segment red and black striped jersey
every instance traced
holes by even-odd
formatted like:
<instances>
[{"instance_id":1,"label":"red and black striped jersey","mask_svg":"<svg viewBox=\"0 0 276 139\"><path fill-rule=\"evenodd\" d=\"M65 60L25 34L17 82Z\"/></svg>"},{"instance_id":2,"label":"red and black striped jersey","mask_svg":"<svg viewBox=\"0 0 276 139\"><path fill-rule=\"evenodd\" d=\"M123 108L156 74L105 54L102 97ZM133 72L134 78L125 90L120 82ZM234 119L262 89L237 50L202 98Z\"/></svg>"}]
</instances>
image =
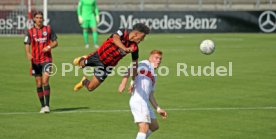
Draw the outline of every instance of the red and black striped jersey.
<instances>
[{"instance_id":1,"label":"red and black striped jersey","mask_svg":"<svg viewBox=\"0 0 276 139\"><path fill-rule=\"evenodd\" d=\"M24 41L25 44L27 44L31 45L33 59L32 60L33 63L38 64L48 62L52 62L52 59L51 50L45 53L42 51L44 47L47 47L50 43L50 41L54 41L58 38L57 37L55 33L51 28L50 26L42 26L40 29L35 27L33 27L27 31Z\"/></svg>"},{"instance_id":2,"label":"red and black striped jersey","mask_svg":"<svg viewBox=\"0 0 276 139\"><path fill-rule=\"evenodd\" d=\"M113 43L113 35L116 34L120 36L121 43L122 42L125 46L127 48L133 47L132 57L132 60L136 60L139 58L138 51L139 51L137 43L130 41L129 40L129 34L130 32L126 29L120 29L115 33L110 36L103 44L98 50L98 54L100 58L104 65L109 66L116 66L119 60L128 54L124 51L124 50L120 48Z\"/></svg>"}]
</instances>

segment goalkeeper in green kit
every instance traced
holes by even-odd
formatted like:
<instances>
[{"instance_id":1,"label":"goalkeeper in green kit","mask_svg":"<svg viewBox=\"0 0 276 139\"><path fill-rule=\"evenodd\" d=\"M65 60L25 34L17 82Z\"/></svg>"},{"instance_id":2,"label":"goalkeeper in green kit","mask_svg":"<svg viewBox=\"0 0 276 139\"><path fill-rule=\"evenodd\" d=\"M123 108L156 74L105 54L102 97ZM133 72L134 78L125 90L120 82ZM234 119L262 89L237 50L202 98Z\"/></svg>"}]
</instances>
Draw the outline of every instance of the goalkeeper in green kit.
<instances>
[{"instance_id":1,"label":"goalkeeper in green kit","mask_svg":"<svg viewBox=\"0 0 276 139\"><path fill-rule=\"evenodd\" d=\"M79 0L79 2L77 12L78 16L78 20L81 25L81 26L83 29L83 35L85 44L85 48L89 48L88 33L88 29L91 28L93 32L92 35L93 35L94 47L97 48L98 48L98 39L97 26L97 22L98 24L100 19L99 16L99 12L97 4L97 0Z\"/></svg>"}]
</instances>

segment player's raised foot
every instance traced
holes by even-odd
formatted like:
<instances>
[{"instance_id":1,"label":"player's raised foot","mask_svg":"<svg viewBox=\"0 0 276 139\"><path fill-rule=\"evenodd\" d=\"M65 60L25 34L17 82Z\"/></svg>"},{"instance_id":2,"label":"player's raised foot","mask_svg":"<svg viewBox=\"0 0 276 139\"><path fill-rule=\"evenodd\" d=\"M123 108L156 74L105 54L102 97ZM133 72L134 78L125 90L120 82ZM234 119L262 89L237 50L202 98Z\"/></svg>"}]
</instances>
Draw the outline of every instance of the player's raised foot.
<instances>
[{"instance_id":1,"label":"player's raised foot","mask_svg":"<svg viewBox=\"0 0 276 139\"><path fill-rule=\"evenodd\" d=\"M45 106L44 109L44 113L50 113L50 109L49 106Z\"/></svg>"},{"instance_id":2,"label":"player's raised foot","mask_svg":"<svg viewBox=\"0 0 276 139\"><path fill-rule=\"evenodd\" d=\"M81 89L82 87L83 89L83 85L82 82L87 79L86 78L85 76L84 76L79 83L78 83L74 86L74 90L75 92Z\"/></svg>"},{"instance_id":3,"label":"player's raised foot","mask_svg":"<svg viewBox=\"0 0 276 139\"><path fill-rule=\"evenodd\" d=\"M39 113L45 113L45 109L44 108L46 107L41 107L41 109Z\"/></svg>"},{"instance_id":4,"label":"player's raised foot","mask_svg":"<svg viewBox=\"0 0 276 139\"><path fill-rule=\"evenodd\" d=\"M73 64L76 66L80 66L81 59L82 61L84 59L88 56L80 56L82 57L78 57L73 60Z\"/></svg>"}]
</instances>

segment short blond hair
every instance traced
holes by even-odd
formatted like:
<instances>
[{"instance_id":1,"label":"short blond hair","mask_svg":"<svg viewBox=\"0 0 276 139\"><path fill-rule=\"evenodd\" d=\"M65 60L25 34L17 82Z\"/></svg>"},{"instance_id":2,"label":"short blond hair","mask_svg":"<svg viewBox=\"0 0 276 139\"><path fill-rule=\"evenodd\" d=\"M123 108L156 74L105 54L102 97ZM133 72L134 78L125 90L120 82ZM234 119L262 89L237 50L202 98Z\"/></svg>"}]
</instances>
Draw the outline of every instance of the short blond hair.
<instances>
[{"instance_id":1,"label":"short blond hair","mask_svg":"<svg viewBox=\"0 0 276 139\"><path fill-rule=\"evenodd\" d=\"M157 54L162 55L164 53L162 51L158 50L152 50L150 53L150 55Z\"/></svg>"}]
</instances>

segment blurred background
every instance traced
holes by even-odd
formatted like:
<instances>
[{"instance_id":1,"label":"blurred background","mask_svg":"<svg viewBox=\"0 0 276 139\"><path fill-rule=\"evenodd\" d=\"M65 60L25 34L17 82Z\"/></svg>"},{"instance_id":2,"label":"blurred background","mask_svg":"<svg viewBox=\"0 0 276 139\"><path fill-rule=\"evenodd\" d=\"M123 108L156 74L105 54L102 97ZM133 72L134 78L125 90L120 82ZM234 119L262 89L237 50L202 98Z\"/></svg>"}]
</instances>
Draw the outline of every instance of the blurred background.
<instances>
[{"instance_id":1,"label":"blurred background","mask_svg":"<svg viewBox=\"0 0 276 139\"><path fill-rule=\"evenodd\" d=\"M131 28L134 22L145 22L152 28L152 32L163 33L174 32L178 33L193 32L275 32L275 20L276 16L275 12L267 12L260 16L265 11L272 11L276 9L276 1L270 0L138 0L134 1L130 0L97 0L98 6L101 13L99 18L104 19L98 25L99 33L110 33L114 31L118 28L122 28L124 27ZM77 19L76 8L77 10L78 0L0 0L0 12L1 34L22 34L26 28L31 26L32 11L37 10L44 11L45 17L45 22L51 24L57 33L80 33L81 31ZM268 18L273 22L265 22ZM66 28L62 27L66 24Z\"/></svg>"},{"instance_id":2,"label":"blurred background","mask_svg":"<svg viewBox=\"0 0 276 139\"><path fill-rule=\"evenodd\" d=\"M190 11L190 10L194 11L198 11L211 10L211 11L218 10L239 10L237 11L244 10L249 10L253 11L260 10L270 10L275 9L276 5L275 0L135 0L137 1L129 0L98 0L98 4L101 10L122 11L126 10L137 11L150 11L154 10L163 11ZM67 11L71 11L77 7L78 0L47 0L49 7L48 5L49 10ZM28 0L1 0L1 10L11 10L18 9L20 5L25 5ZM31 3L36 7L34 8L42 9L43 0L31 0Z\"/></svg>"}]
</instances>

